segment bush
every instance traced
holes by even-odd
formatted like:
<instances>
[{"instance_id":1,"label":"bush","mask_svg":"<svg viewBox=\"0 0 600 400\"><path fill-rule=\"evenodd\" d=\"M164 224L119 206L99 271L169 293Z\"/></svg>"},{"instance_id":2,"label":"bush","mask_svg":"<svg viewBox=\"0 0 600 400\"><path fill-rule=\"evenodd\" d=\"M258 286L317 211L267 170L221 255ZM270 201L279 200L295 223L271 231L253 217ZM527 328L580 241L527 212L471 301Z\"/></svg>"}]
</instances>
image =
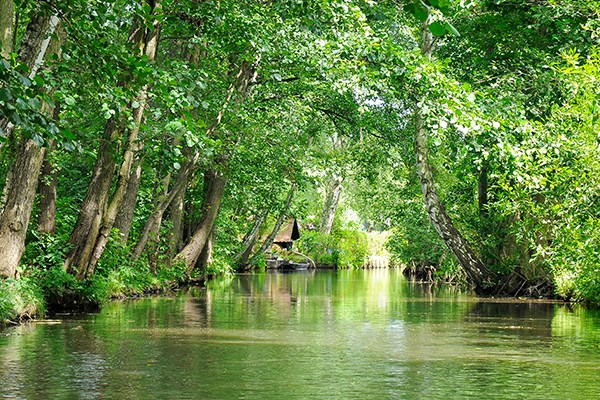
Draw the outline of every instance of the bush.
<instances>
[{"instance_id":1,"label":"bush","mask_svg":"<svg viewBox=\"0 0 600 400\"><path fill-rule=\"evenodd\" d=\"M327 266L338 266L339 250L338 245L333 235L328 235L313 231L305 231L300 239L296 243L299 252L306 254L309 257L318 265Z\"/></svg>"},{"instance_id":2,"label":"bush","mask_svg":"<svg viewBox=\"0 0 600 400\"><path fill-rule=\"evenodd\" d=\"M317 265L328 266L334 266L340 268L361 268L369 254L369 246L366 233L357 230L343 229L337 229L330 235L324 234L313 231L305 231L300 239L296 243L300 252L305 254L311 258Z\"/></svg>"},{"instance_id":3,"label":"bush","mask_svg":"<svg viewBox=\"0 0 600 400\"><path fill-rule=\"evenodd\" d=\"M37 285L31 280L27 278L17 280L11 279L4 279L0 280L0 325L5 324L9 321L14 321L32 318L45 312L45 303L43 294Z\"/></svg>"},{"instance_id":4,"label":"bush","mask_svg":"<svg viewBox=\"0 0 600 400\"><path fill-rule=\"evenodd\" d=\"M337 239L338 245L338 268L362 268L369 254L369 245L366 233L361 231L353 230L339 230L334 233L334 235Z\"/></svg>"}]
</instances>

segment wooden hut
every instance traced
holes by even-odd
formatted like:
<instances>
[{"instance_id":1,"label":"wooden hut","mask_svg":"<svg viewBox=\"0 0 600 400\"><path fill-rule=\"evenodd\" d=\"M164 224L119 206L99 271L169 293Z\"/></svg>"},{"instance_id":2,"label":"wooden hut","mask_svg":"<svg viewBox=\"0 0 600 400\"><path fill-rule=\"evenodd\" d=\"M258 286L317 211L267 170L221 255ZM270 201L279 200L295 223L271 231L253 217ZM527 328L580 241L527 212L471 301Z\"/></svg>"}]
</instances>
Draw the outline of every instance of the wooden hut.
<instances>
[{"instance_id":1,"label":"wooden hut","mask_svg":"<svg viewBox=\"0 0 600 400\"><path fill-rule=\"evenodd\" d=\"M287 223L279 232L275 238L273 243L286 250L291 250L294 241L300 238L299 228L296 219L294 218Z\"/></svg>"}]
</instances>

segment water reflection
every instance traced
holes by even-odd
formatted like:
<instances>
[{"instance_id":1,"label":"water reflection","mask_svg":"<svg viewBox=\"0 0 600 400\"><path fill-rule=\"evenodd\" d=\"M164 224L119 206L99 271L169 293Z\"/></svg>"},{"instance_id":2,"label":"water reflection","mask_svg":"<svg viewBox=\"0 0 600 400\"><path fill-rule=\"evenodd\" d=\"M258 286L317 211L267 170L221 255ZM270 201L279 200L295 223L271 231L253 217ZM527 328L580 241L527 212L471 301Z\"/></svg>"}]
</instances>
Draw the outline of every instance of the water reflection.
<instances>
[{"instance_id":1,"label":"water reflection","mask_svg":"<svg viewBox=\"0 0 600 400\"><path fill-rule=\"evenodd\" d=\"M109 304L100 314L65 316L3 331L0 335L0 398L120 398L307 399L444 399L448 398L539 399L587 399L600 397L597 378L600 374L600 316L598 311L547 303L520 303L481 301L458 289L407 283L397 270L244 274L211 282L205 290L196 288L172 297Z\"/></svg>"}]
</instances>

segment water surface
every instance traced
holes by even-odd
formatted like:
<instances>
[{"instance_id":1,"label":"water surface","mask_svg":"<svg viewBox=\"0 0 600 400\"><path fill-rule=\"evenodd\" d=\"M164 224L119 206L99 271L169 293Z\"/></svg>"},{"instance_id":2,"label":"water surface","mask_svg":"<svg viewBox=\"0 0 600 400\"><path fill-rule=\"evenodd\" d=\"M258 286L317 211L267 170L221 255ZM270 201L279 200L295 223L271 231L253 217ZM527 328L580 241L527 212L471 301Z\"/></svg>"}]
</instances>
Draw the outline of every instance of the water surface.
<instances>
[{"instance_id":1,"label":"water surface","mask_svg":"<svg viewBox=\"0 0 600 400\"><path fill-rule=\"evenodd\" d=\"M409 284L397 270L362 270L243 275L211 281L206 289L194 289L175 296L109 303L100 314L58 315L52 319L0 331L0 398L47 399L445 399L600 399L600 312L561 304L481 301L454 288Z\"/></svg>"}]
</instances>

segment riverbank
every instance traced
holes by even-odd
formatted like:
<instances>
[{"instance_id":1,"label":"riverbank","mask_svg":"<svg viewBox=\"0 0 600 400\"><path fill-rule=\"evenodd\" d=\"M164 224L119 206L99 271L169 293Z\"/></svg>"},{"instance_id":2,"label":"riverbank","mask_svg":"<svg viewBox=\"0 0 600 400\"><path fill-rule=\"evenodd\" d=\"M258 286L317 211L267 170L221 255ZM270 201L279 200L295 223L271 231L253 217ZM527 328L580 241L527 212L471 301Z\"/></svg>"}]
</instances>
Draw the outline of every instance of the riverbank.
<instances>
[{"instance_id":1,"label":"riverbank","mask_svg":"<svg viewBox=\"0 0 600 400\"><path fill-rule=\"evenodd\" d=\"M26 278L15 280L0 280L0 327L19 324L33 319L42 318L50 311L98 311L107 302L114 300L130 299L170 293L174 292L189 285L202 285L206 282L202 276L191 280L181 277L165 279L164 275L153 276L148 273L140 273L135 276L129 276L129 280L120 274L113 274L106 278L98 277L88 282L80 282L78 286L67 284L60 290L55 286L51 290L42 282ZM565 299L561 299L554 296L537 297L525 296L491 296L478 298L483 302L523 303L536 302L573 303ZM456 283L419 281L425 283L439 285L456 285ZM410 274L401 271L410 280ZM324 270L329 270L333 268L318 268Z\"/></svg>"},{"instance_id":2,"label":"riverbank","mask_svg":"<svg viewBox=\"0 0 600 400\"><path fill-rule=\"evenodd\" d=\"M107 271L96 275L91 279L83 281L78 281L59 267L54 267L44 271L29 272L17 279L0 279L0 326L6 326L21 323L32 319L41 318L49 311L77 310L84 311L97 311L108 301L119 299L134 298L167 293L174 291L185 285L202 283L205 279L201 276L190 278L186 276L185 269L174 267L159 268L154 274L147 269L136 270L132 268L124 268Z\"/></svg>"}]
</instances>

